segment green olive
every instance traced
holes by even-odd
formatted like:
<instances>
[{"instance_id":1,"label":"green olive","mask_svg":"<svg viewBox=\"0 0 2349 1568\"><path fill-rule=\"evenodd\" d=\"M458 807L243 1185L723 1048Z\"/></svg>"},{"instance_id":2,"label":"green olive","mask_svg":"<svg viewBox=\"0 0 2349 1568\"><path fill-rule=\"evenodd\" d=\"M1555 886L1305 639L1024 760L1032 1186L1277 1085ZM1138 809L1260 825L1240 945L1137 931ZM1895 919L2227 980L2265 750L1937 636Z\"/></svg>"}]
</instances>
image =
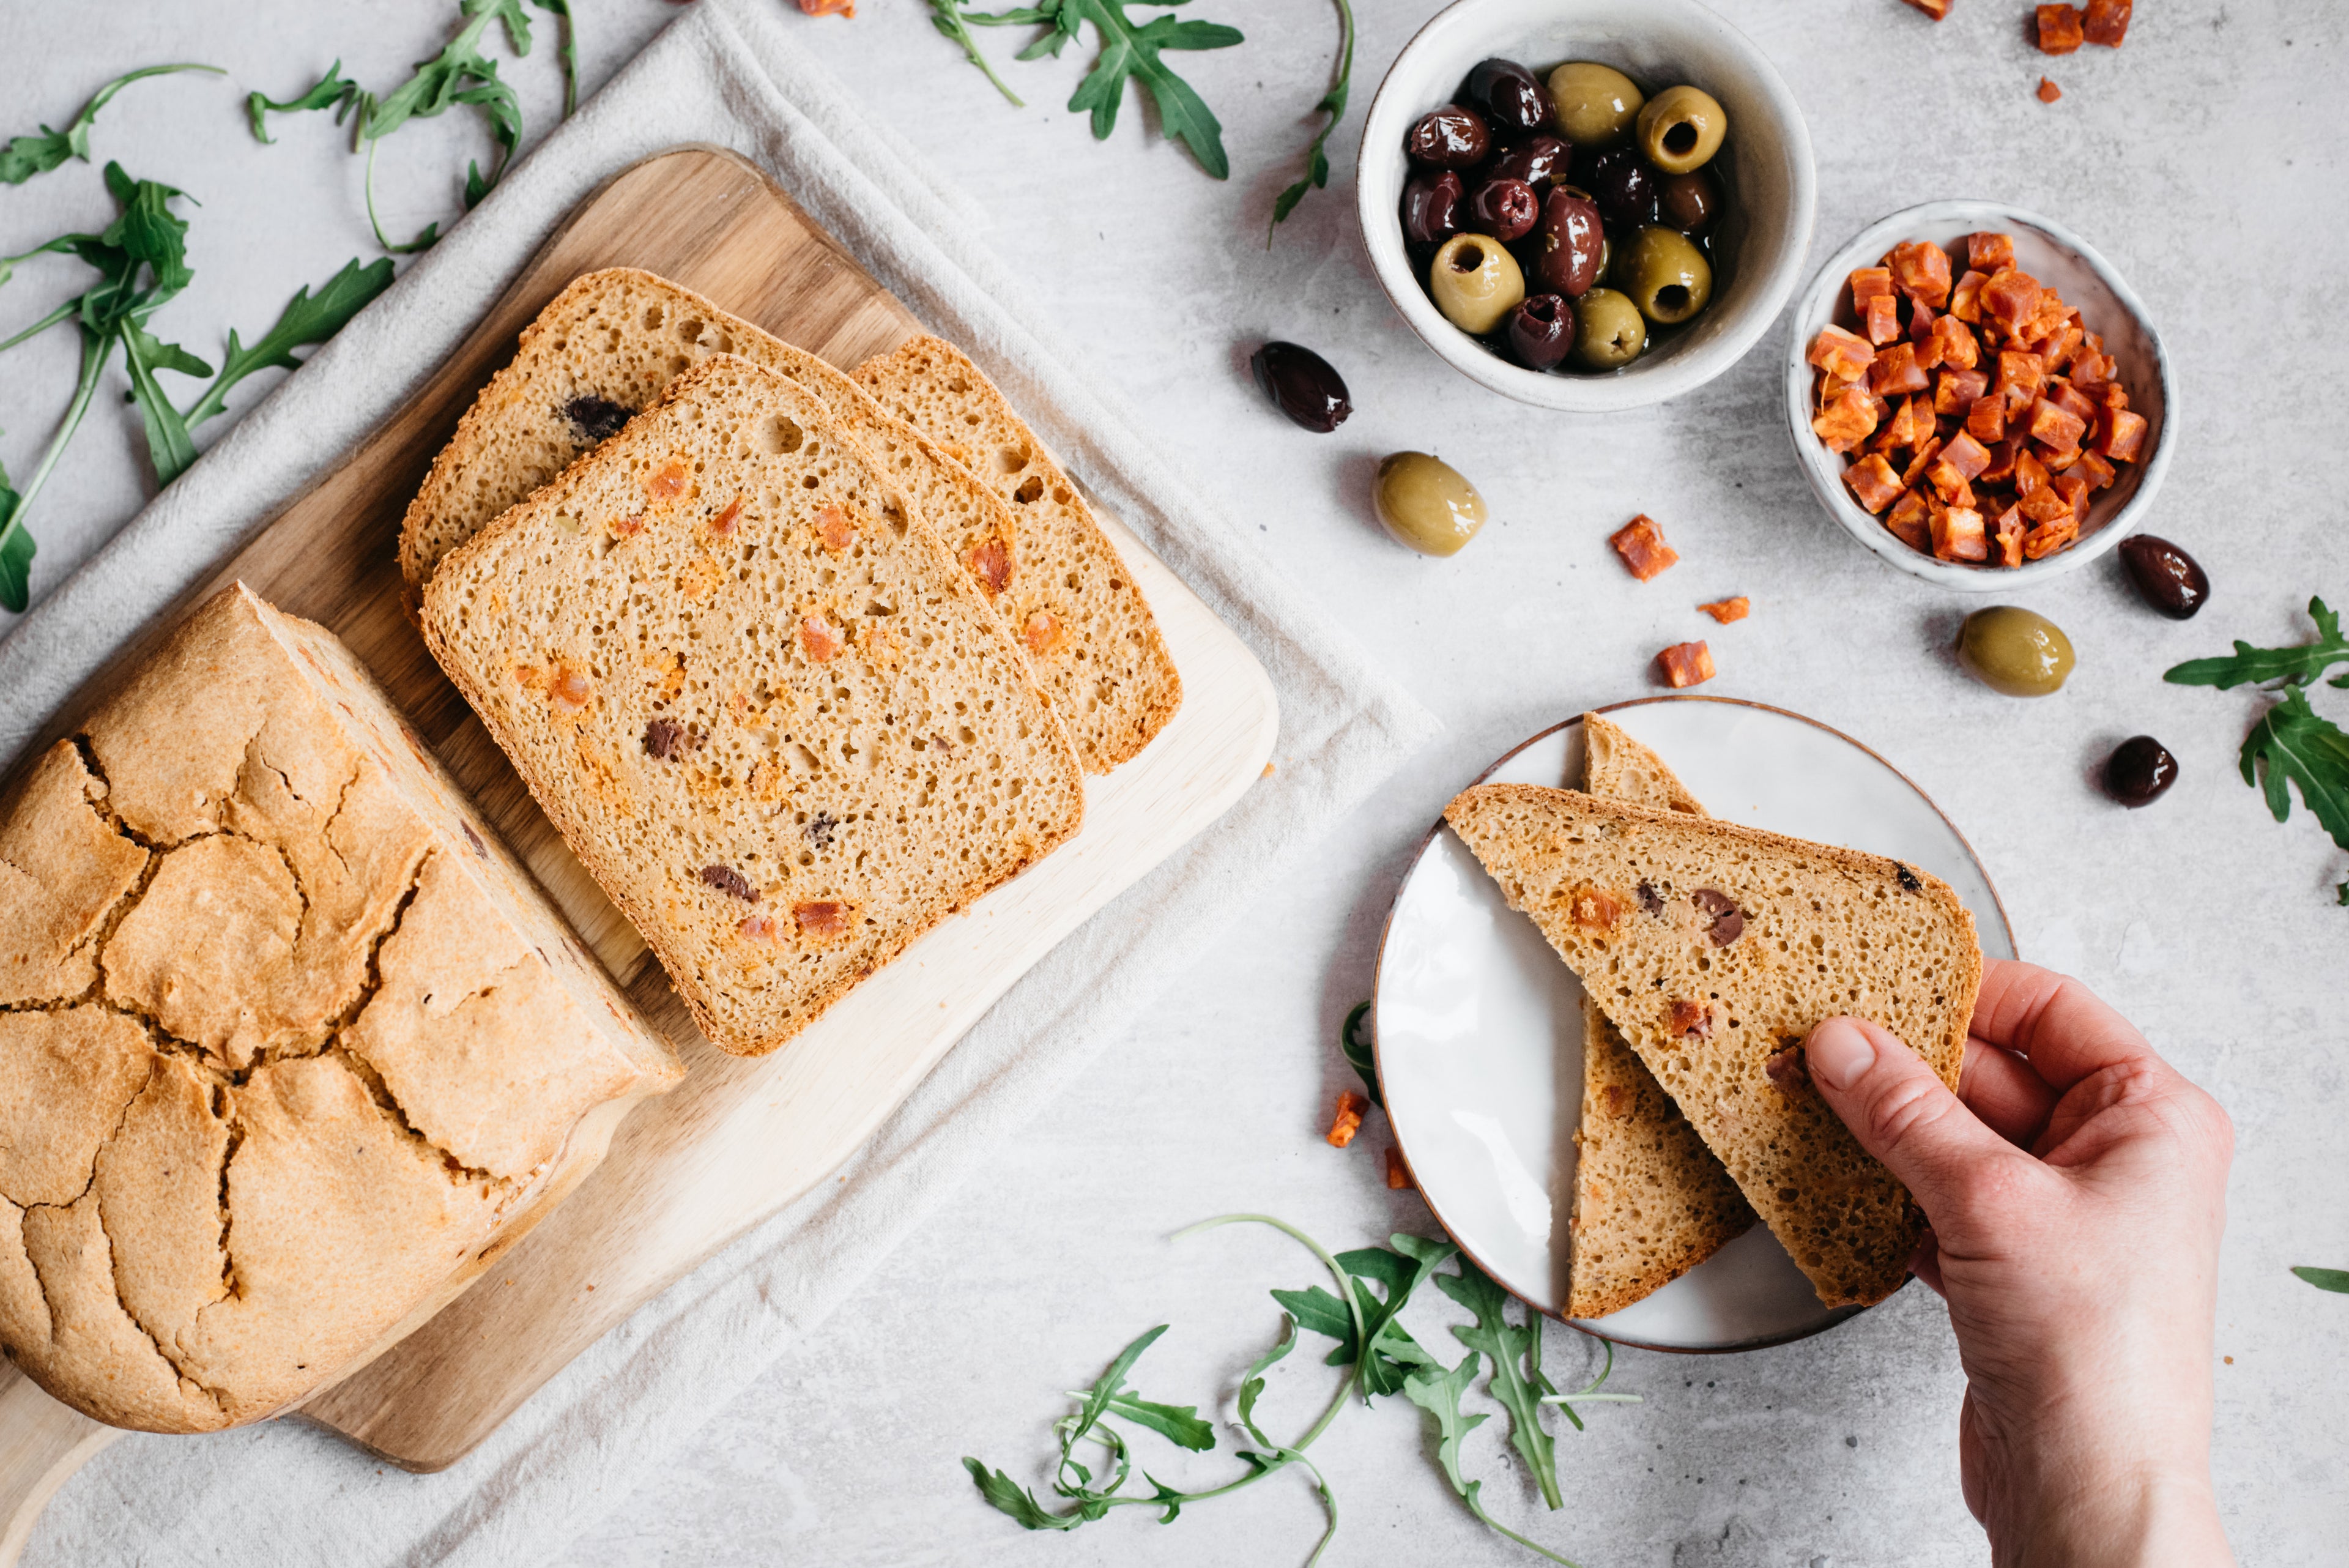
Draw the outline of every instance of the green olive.
<instances>
[{"instance_id":1,"label":"green olive","mask_svg":"<svg viewBox=\"0 0 2349 1568\"><path fill-rule=\"evenodd\" d=\"M1711 268L1700 248L1676 230L1651 225L1636 231L1613 264L1616 281L1647 319L1660 325L1676 325L1693 317L1709 301L1713 281Z\"/></svg>"},{"instance_id":2,"label":"green olive","mask_svg":"<svg viewBox=\"0 0 2349 1568\"><path fill-rule=\"evenodd\" d=\"M1463 330L1480 337L1494 330L1526 296L1523 274L1516 259L1502 244L1487 236L1463 233L1445 242L1430 265L1430 286L1433 299L1444 316Z\"/></svg>"},{"instance_id":3,"label":"green olive","mask_svg":"<svg viewBox=\"0 0 2349 1568\"><path fill-rule=\"evenodd\" d=\"M1611 370L1634 361L1646 348L1647 324L1629 296L1612 288L1592 288L1573 304L1578 324L1572 362L1587 369Z\"/></svg>"},{"instance_id":4,"label":"green olive","mask_svg":"<svg viewBox=\"0 0 2349 1568\"><path fill-rule=\"evenodd\" d=\"M1380 523L1400 542L1423 555L1451 556L1473 539L1487 519L1486 506L1473 484L1454 470L1433 456L1417 452L1400 452L1384 458L1378 467L1374 488L1374 509Z\"/></svg>"},{"instance_id":5,"label":"green olive","mask_svg":"<svg viewBox=\"0 0 2349 1568\"><path fill-rule=\"evenodd\" d=\"M1638 113L1636 139L1650 162L1666 175L1689 173L1711 161L1722 146L1726 130L1726 115L1718 101L1701 89L1685 85L1670 88L1647 103Z\"/></svg>"},{"instance_id":6,"label":"green olive","mask_svg":"<svg viewBox=\"0 0 2349 1568\"><path fill-rule=\"evenodd\" d=\"M1639 88L1621 71L1593 62L1568 62L1555 68L1547 82L1554 105L1554 118L1561 135L1577 149L1606 146L1630 134L1645 100Z\"/></svg>"},{"instance_id":7,"label":"green olive","mask_svg":"<svg viewBox=\"0 0 2349 1568\"><path fill-rule=\"evenodd\" d=\"M1974 612L1964 620L1957 648L1961 664L1983 683L2006 695L2020 697L2044 696L2060 689L2075 665L2074 650L2064 633L2052 622L2032 611L2013 607L1997 607Z\"/></svg>"}]
</instances>

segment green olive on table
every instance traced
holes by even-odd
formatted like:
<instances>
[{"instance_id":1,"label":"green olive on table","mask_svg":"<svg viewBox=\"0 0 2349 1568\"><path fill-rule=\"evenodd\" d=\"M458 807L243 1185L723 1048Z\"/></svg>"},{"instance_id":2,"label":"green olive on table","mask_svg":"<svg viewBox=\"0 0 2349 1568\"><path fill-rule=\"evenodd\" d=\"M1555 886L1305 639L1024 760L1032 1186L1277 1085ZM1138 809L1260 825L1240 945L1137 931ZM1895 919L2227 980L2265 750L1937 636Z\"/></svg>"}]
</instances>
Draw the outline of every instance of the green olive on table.
<instances>
[{"instance_id":1,"label":"green olive on table","mask_svg":"<svg viewBox=\"0 0 2349 1568\"><path fill-rule=\"evenodd\" d=\"M1701 89L1684 85L1670 88L1646 103L1637 117L1637 140L1649 161L1664 175L1684 174L1703 166L1718 152L1726 133L1726 115L1718 101Z\"/></svg>"},{"instance_id":2,"label":"green olive on table","mask_svg":"<svg viewBox=\"0 0 2349 1568\"><path fill-rule=\"evenodd\" d=\"M2033 697L2050 694L2061 688L2074 667L2075 655L2067 637L2053 622L2031 611L2014 607L1995 607L1970 614L1963 624L1957 647L1961 664L1983 683L2009 696Z\"/></svg>"},{"instance_id":3,"label":"green olive on table","mask_svg":"<svg viewBox=\"0 0 2349 1568\"><path fill-rule=\"evenodd\" d=\"M1374 509L1380 523L1400 542L1423 555L1452 556L1474 538L1487 519L1485 505L1475 488L1461 474L1431 454L1401 451L1383 459L1378 467L1374 487Z\"/></svg>"},{"instance_id":4,"label":"green olive on table","mask_svg":"<svg viewBox=\"0 0 2349 1568\"><path fill-rule=\"evenodd\" d=\"M1561 135L1578 149L1604 146L1621 139L1631 131L1646 99L1637 86L1620 71L1594 62L1568 62L1552 70L1547 84L1554 106L1554 119Z\"/></svg>"},{"instance_id":5,"label":"green olive on table","mask_svg":"<svg viewBox=\"0 0 2349 1568\"><path fill-rule=\"evenodd\" d=\"M1614 281L1648 320L1662 326L1677 325L1692 318L1708 304L1713 282L1711 267L1701 250L1684 235L1669 227L1652 226L1640 228L1630 237L1612 264Z\"/></svg>"},{"instance_id":6,"label":"green olive on table","mask_svg":"<svg viewBox=\"0 0 2349 1568\"><path fill-rule=\"evenodd\" d=\"M1444 316L1463 330L1480 337L1495 329L1526 295L1523 274L1516 259L1503 244L1489 236L1463 233L1444 243L1430 265L1430 286L1434 300Z\"/></svg>"},{"instance_id":7,"label":"green olive on table","mask_svg":"<svg viewBox=\"0 0 2349 1568\"><path fill-rule=\"evenodd\" d=\"M1585 369L1600 371L1616 369L1635 360L1646 347L1647 326L1640 312L1630 297L1614 288L1594 287L1574 303L1577 327L1572 362Z\"/></svg>"}]
</instances>

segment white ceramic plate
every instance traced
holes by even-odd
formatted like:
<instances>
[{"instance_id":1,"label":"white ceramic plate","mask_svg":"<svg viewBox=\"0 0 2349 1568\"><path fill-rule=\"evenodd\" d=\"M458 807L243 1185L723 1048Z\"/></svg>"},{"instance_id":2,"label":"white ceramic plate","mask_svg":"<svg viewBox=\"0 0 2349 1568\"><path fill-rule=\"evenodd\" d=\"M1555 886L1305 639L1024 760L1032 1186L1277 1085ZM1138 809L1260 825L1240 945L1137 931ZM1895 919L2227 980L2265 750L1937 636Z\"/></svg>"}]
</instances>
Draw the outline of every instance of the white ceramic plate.
<instances>
[{"instance_id":1,"label":"white ceramic plate","mask_svg":"<svg viewBox=\"0 0 2349 1568\"><path fill-rule=\"evenodd\" d=\"M1508 909L1498 889L1449 827L1437 827L1398 891L1381 946L1372 1014L1378 1068L1390 1124L1428 1203L1444 1230L1502 1285L1543 1313L1558 1316L1567 1295L1568 1238L1581 1079L1581 987L1527 919ZM1657 698L1601 710L1629 733L1656 750L1713 815L1736 823L1880 854L1925 868L1948 882L1973 913L1985 955L2013 958L2013 939L1994 890L1966 841L1918 788L1872 752L1827 727L1783 711L1728 699ZM1766 1228L1759 1225L1694 1270L1625 1311L1576 1326L1624 1345L1686 1352L1752 1349L1817 1333L1857 1310L1828 1311ZM1545 731L1506 755L1479 781L1580 784L1584 752L1579 718Z\"/></svg>"}]
</instances>

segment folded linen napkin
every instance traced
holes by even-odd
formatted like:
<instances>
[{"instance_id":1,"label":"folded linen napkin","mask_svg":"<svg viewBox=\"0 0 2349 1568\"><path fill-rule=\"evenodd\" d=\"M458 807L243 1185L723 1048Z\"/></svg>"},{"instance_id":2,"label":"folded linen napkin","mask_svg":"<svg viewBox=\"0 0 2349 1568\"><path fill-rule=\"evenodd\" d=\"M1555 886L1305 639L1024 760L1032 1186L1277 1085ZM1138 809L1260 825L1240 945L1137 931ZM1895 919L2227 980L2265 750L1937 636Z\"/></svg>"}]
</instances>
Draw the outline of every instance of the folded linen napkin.
<instances>
[{"instance_id":1,"label":"folded linen napkin","mask_svg":"<svg viewBox=\"0 0 2349 1568\"><path fill-rule=\"evenodd\" d=\"M919 316L977 358L1075 471L1247 641L1273 678L1281 710L1278 769L1200 837L1062 943L998 1004L854 1158L819 1189L674 1286L573 1364L464 1462L429 1478L402 1474L326 1433L290 1421L201 1438L129 1438L102 1454L52 1502L23 1560L27 1563L215 1564L223 1541L252 1563L518 1564L542 1561L624 1498L649 1456L671 1450L843 1300L932 1204L1064 1086L1206 942L1228 910L1433 736L1436 722L1308 601L1284 585L1143 435L1120 397L1089 379L1056 340L1021 280L978 242L958 209L791 38L772 0L703 0L654 42L422 261L0 642L0 757L9 758L125 637L249 536L316 473L319 457L361 440L449 353L561 218L605 178L640 158L686 141L718 143L760 162Z\"/></svg>"}]
</instances>

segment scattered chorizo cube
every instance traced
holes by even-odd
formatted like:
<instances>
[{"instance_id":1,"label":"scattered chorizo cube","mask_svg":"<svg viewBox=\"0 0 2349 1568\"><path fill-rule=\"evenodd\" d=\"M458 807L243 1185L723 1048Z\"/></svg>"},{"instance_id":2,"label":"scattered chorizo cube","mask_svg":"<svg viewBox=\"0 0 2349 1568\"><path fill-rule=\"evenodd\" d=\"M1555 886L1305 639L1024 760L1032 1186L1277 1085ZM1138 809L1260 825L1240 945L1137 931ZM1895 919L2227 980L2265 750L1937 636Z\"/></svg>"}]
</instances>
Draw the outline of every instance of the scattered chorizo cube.
<instances>
[{"instance_id":1,"label":"scattered chorizo cube","mask_svg":"<svg viewBox=\"0 0 2349 1568\"><path fill-rule=\"evenodd\" d=\"M1967 236L1967 261L1970 271L1989 275L2014 265L2015 255L2012 235L2002 233L1982 231Z\"/></svg>"},{"instance_id":2,"label":"scattered chorizo cube","mask_svg":"<svg viewBox=\"0 0 2349 1568\"><path fill-rule=\"evenodd\" d=\"M1330 1127L1326 1136L1327 1141L1330 1146L1342 1149L1349 1147L1361 1127L1363 1116L1369 1106L1368 1098L1360 1094L1350 1090L1341 1093L1338 1099Z\"/></svg>"},{"instance_id":3,"label":"scattered chorizo cube","mask_svg":"<svg viewBox=\"0 0 2349 1568\"><path fill-rule=\"evenodd\" d=\"M1949 306L1950 314L1970 325L1979 325L1981 321L1980 291L1990 275L1977 270L1970 270L1959 278L1953 288Z\"/></svg>"},{"instance_id":4,"label":"scattered chorizo cube","mask_svg":"<svg viewBox=\"0 0 2349 1568\"><path fill-rule=\"evenodd\" d=\"M1609 536L1609 542L1635 577L1641 581L1651 580L1678 562L1677 553L1664 541L1659 524L1643 513Z\"/></svg>"},{"instance_id":5,"label":"scattered chorizo cube","mask_svg":"<svg viewBox=\"0 0 2349 1568\"><path fill-rule=\"evenodd\" d=\"M1844 473L1845 481L1860 504L1870 514L1879 514L1903 491L1899 477L1882 455L1871 454L1848 467Z\"/></svg>"},{"instance_id":6,"label":"scattered chorizo cube","mask_svg":"<svg viewBox=\"0 0 2349 1568\"><path fill-rule=\"evenodd\" d=\"M1840 453L1849 452L1865 441L1877 428L1878 419L1872 403L1866 394L1854 388L1842 393L1812 421L1813 429L1828 450Z\"/></svg>"},{"instance_id":7,"label":"scattered chorizo cube","mask_svg":"<svg viewBox=\"0 0 2349 1568\"><path fill-rule=\"evenodd\" d=\"M1937 23L1946 16L1951 0L1906 0L1907 4L1917 9Z\"/></svg>"},{"instance_id":8,"label":"scattered chorizo cube","mask_svg":"<svg viewBox=\"0 0 2349 1568\"><path fill-rule=\"evenodd\" d=\"M1749 597L1740 595L1719 601L1701 604L1698 607L1720 623L1726 624L1745 618L1750 612Z\"/></svg>"},{"instance_id":9,"label":"scattered chorizo cube","mask_svg":"<svg viewBox=\"0 0 2349 1568\"><path fill-rule=\"evenodd\" d=\"M1880 350L1871 367L1869 381L1872 389L1884 396L1927 391L1930 384L1927 370L1917 362L1915 345L1905 342L1897 342Z\"/></svg>"},{"instance_id":10,"label":"scattered chorizo cube","mask_svg":"<svg viewBox=\"0 0 2349 1568\"><path fill-rule=\"evenodd\" d=\"M1875 357L1875 350L1867 340L1839 327L1830 324L1824 327L1811 348L1807 361L1832 379L1848 381L1858 379L1867 370Z\"/></svg>"},{"instance_id":11,"label":"scattered chorizo cube","mask_svg":"<svg viewBox=\"0 0 2349 1568\"><path fill-rule=\"evenodd\" d=\"M1666 682L1676 689L1702 683L1713 678L1717 672L1706 641L1699 640L1672 645L1661 650L1657 657L1657 663Z\"/></svg>"},{"instance_id":12,"label":"scattered chorizo cube","mask_svg":"<svg viewBox=\"0 0 2349 1568\"><path fill-rule=\"evenodd\" d=\"M1984 519L1980 512L1971 508L1946 507L1934 510L1931 516L1932 554L1944 560L1983 561L1988 556Z\"/></svg>"},{"instance_id":13,"label":"scattered chorizo cube","mask_svg":"<svg viewBox=\"0 0 2349 1568\"><path fill-rule=\"evenodd\" d=\"M2003 399L1981 395L1971 404L1966 416L1965 428L1968 433L1987 443L2001 442L2005 434L2007 422Z\"/></svg>"},{"instance_id":14,"label":"scattered chorizo cube","mask_svg":"<svg viewBox=\"0 0 2349 1568\"><path fill-rule=\"evenodd\" d=\"M2118 47L2123 44L2132 14L2134 0L2089 0L2085 9L2082 33L2085 41L2110 47Z\"/></svg>"},{"instance_id":15,"label":"scattered chorizo cube","mask_svg":"<svg viewBox=\"0 0 2349 1568\"><path fill-rule=\"evenodd\" d=\"M1980 356L1979 345L1974 334L1963 322L1953 316L1942 316L1934 320L1931 328L1932 336L1940 345L1938 358L1940 364L1970 370L1978 364Z\"/></svg>"},{"instance_id":16,"label":"scattered chorizo cube","mask_svg":"<svg viewBox=\"0 0 2349 1568\"><path fill-rule=\"evenodd\" d=\"M2043 396L2032 404L2028 431L2033 439L2063 451L2075 450L2088 430L2085 419Z\"/></svg>"},{"instance_id":17,"label":"scattered chorizo cube","mask_svg":"<svg viewBox=\"0 0 2349 1568\"><path fill-rule=\"evenodd\" d=\"M2078 525L2076 520L2068 516L2033 528L2023 539L2023 553L2028 559L2036 560L2068 545L2078 537Z\"/></svg>"},{"instance_id":18,"label":"scattered chorizo cube","mask_svg":"<svg viewBox=\"0 0 2349 1568\"><path fill-rule=\"evenodd\" d=\"M1973 369L1943 369L1937 379L1932 407L1937 415L1964 419L1979 400L1983 400L1989 384L1986 373Z\"/></svg>"},{"instance_id":19,"label":"scattered chorizo cube","mask_svg":"<svg viewBox=\"0 0 2349 1568\"><path fill-rule=\"evenodd\" d=\"M1940 308L1947 303L1951 290L1952 273L1949 255L1939 245L1922 240L1898 244L1890 254L1890 267L1897 286L1914 302Z\"/></svg>"},{"instance_id":20,"label":"scattered chorizo cube","mask_svg":"<svg viewBox=\"0 0 2349 1568\"><path fill-rule=\"evenodd\" d=\"M1900 337L1897 300L1889 295L1871 297L1863 307L1863 318L1867 337L1871 344L1880 347L1895 340Z\"/></svg>"},{"instance_id":21,"label":"scattered chorizo cube","mask_svg":"<svg viewBox=\"0 0 2349 1568\"><path fill-rule=\"evenodd\" d=\"M2100 455L2114 462L2133 462L2138 461L2148 425L2145 417L2125 408L2114 409L2108 407L2101 421L2095 449Z\"/></svg>"},{"instance_id":22,"label":"scattered chorizo cube","mask_svg":"<svg viewBox=\"0 0 2349 1568\"><path fill-rule=\"evenodd\" d=\"M1387 1188L1392 1190L1417 1190L1417 1184L1399 1147L1389 1146L1385 1151L1385 1179Z\"/></svg>"},{"instance_id":23,"label":"scattered chorizo cube","mask_svg":"<svg viewBox=\"0 0 2349 1568\"><path fill-rule=\"evenodd\" d=\"M2085 38L2084 13L2077 7L2068 4L2044 4L2036 5L2037 47L2041 52L2051 55L2065 55L2077 51Z\"/></svg>"},{"instance_id":24,"label":"scattered chorizo cube","mask_svg":"<svg viewBox=\"0 0 2349 1568\"><path fill-rule=\"evenodd\" d=\"M1930 506L1922 496L1913 490L1903 493L1885 517L1887 528L1913 548L1923 550L1928 548L1930 538L1929 519Z\"/></svg>"},{"instance_id":25,"label":"scattered chorizo cube","mask_svg":"<svg viewBox=\"0 0 2349 1568\"><path fill-rule=\"evenodd\" d=\"M2010 266L1992 274L1982 285L1979 295L1982 311L2002 330L2012 335L2018 325L2031 318L2038 308L2044 290L2036 279Z\"/></svg>"},{"instance_id":26,"label":"scattered chorizo cube","mask_svg":"<svg viewBox=\"0 0 2349 1568\"><path fill-rule=\"evenodd\" d=\"M2059 100L2063 96L2061 88L2048 78L2044 76L2040 78L2036 90L2038 100L2045 104L2052 104Z\"/></svg>"},{"instance_id":27,"label":"scattered chorizo cube","mask_svg":"<svg viewBox=\"0 0 2349 1568\"><path fill-rule=\"evenodd\" d=\"M1878 266L1856 269L1847 275L1853 311L1863 314L1869 301L1880 297L1890 298L1895 296L1892 275L1889 267Z\"/></svg>"}]
</instances>

